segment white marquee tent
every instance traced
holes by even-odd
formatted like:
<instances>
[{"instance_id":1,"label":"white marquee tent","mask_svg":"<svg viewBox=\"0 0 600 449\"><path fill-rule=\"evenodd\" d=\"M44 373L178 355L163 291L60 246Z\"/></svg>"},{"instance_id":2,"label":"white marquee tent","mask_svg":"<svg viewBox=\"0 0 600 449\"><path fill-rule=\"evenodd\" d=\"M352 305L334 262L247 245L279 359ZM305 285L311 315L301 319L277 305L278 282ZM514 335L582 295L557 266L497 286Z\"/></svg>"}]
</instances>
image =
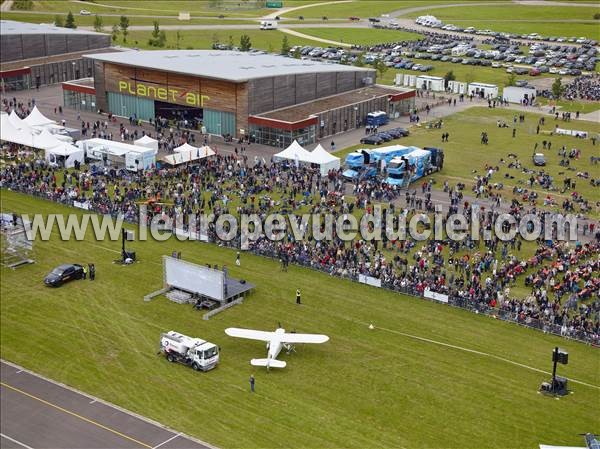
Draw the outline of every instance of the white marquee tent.
<instances>
[{"instance_id":1,"label":"white marquee tent","mask_svg":"<svg viewBox=\"0 0 600 449\"><path fill-rule=\"evenodd\" d=\"M340 158L334 156L328 152L319 144L310 154L312 160L311 162L320 166L320 171L322 176L325 176L331 170L338 170L341 164L340 162Z\"/></svg>"},{"instance_id":2,"label":"white marquee tent","mask_svg":"<svg viewBox=\"0 0 600 449\"><path fill-rule=\"evenodd\" d=\"M178 151L175 148L176 153L174 154L163 157L163 161L173 166L196 161L210 157L216 154L209 146L205 146L198 148L185 144L188 148Z\"/></svg>"},{"instance_id":3,"label":"white marquee tent","mask_svg":"<svg viewBox=\"0 0 600 449\"><path fill-rule=\"evenodd\" d=\"M142 137L134 141L134 144L138 146L142 146L148 148L159 151L158 150L158 140L154 139L147 135L145 135Z\"/></svg>"},{"instance_id":4,"label":"white marquee tent","mask_svg":"<svg viewBox=\"0 0 600 449\"><path fill-rule=\"evenodd\" d=\"M29 126L39 126L52 125L56 125L56 122L44 116L35 105L30 113L23 121Z\"/></svg>"},{"instance_id":5,"label":"white marquee tent","mask_svg":"<svg viewBox=\"0 0 600 449\"><path fill-rule=\"evenodd\" d=\"M0 117L0 139L9 142L44 150L58 146L62 143L46 130L40 132L27 126L23 121L16 121L21 119L15 114L12 119L11 115L3 114Z\"/></svg>"},{"instance_id":6,"label":"white marquee tent","mask_svg":"<svg viewBox=\"0 0 600 449\"><path fill-rule=\"evenodd\" d=\"M45 150L45 158L51 163L56 163L60 165L64 165L65 168L70 168L74 167L76 161L82 164L84 163L84 150L68 143L62 142L58 146Z\"/></svg>"},{"instance_id":7,"label":"white marquee tent","mask_svg":"<svg viewBox=\"0 0 600 449\"><path fill-rule=\"evenodd\" d=\"M278 153L273 156L274 161L279 162L277 161L289 160L299 162L310 163L311 159L310 152L306 151L295 139L292 144L282 151Z\"/></svg>"}]
</instances>

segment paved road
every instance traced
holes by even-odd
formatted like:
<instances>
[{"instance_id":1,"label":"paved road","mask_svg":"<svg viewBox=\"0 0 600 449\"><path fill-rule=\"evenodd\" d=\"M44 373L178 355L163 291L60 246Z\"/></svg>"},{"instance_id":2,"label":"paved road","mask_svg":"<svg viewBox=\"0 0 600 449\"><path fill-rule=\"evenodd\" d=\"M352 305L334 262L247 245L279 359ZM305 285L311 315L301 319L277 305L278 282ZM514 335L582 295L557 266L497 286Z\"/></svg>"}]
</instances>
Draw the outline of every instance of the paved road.
<instances>
[{"instance_id":1,"label":"paved road","mask_svg":"<svg viewBox=\"0 0 600 449\"><path fill-rule=\"evenodd\" d=\"M212 446L195 441L188 437L107 403L51 381L42 378L15 365L0 361L1 384L0 447L4 448L27 449L57 448L66 449L136 449L140 448L155 449L208 449Z\"/></svg>"}]
</instances>

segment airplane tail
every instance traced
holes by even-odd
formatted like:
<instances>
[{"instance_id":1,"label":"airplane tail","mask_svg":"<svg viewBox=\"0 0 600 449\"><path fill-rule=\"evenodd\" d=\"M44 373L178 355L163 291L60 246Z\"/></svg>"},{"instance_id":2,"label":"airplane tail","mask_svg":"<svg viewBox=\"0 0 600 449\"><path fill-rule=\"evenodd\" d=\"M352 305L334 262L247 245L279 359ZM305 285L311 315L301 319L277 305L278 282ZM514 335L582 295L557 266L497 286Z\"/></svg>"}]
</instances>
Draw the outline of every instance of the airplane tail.
<instances>
[{"instance_id":1,"label":"airplane tail","mask_svg":"<svg viewBox=\"0 0 600 449\"><path fill-rule=\"evenodd\" d=\"M251 365L256 366L262 366L270 368L272 367L275 368L285 368L286 364L286 362L275 359L268 359L264 358L266 359L252 359L251 361Z\"/></svg>"}]
</instances>

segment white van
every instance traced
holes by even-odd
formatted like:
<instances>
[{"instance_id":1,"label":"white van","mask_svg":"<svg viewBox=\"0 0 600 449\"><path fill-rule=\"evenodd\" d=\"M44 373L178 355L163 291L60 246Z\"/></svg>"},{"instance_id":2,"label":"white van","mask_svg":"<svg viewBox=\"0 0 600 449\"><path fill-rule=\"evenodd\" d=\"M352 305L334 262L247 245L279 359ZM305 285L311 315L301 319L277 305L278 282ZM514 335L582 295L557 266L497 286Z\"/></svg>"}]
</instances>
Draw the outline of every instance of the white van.
<instances>
[{"instance_id":1,"label":"white van","mask_svg":"<svg viewBox=\"0 0 600 449\"><path fill-rule=\"evenodd\" d=\"M260 24L260 30L273 30L277 29L277 21L261 21Z\"/></svg>"}]
</instances>

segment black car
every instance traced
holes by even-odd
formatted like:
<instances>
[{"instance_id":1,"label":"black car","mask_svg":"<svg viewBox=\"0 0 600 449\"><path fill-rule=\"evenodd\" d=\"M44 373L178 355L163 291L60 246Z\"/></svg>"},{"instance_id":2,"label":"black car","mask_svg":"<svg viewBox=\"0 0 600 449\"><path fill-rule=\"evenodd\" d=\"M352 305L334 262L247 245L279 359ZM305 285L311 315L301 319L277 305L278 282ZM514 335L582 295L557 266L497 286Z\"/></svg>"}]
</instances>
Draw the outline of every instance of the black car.
<instances>
[{"instance_id":1,"label":"black car","mask_svg":"<svg viewBox=\"0 0 600 449\"><path fill-rule=\"evenodd\" d=\"M393 132L401 137L405 137L409 135L409 131L407 129L401 128L394 128L390 130L386 130L386 132L390 133Z\"/></svg>"},{"instance_id":2,"label":"black car","mask_svg":"<svg viewBox=\"0 0 600 449\"><path fill-rule=\"evenodd\" d=\"M82 279L84 271L83 270L83 266L76 264L64 264L57 267L48 274L44 279L44 283L46 286L57 287L63 284L64 282L75 279Z\"/></svg>"},{"instance_id":3,"label":"black car","mask_svg":"<svg viewBox=\"0 0 600 449\"><path fill-rule=\"evenodd\" d=\"M384 140L376 135L373 135L362 138L359 143L365 144L376 145L380 145Z\"/></svg>"},{"instance_id":4,"label":"black car","mask_svg":"<svg viewBox=\"0 0 600 449\"><path fill-rule=\"evenodd\" d=\"M386 131L382 131L375 134L374 136L377 137L381 138L385 143L394 139L394 137Z\"/></svg>"},{"instance_id":5,"label":"black car","mask_svg":"<svg viewBox=\"0 0 600 449\"><path fill-rule=\"evenodd\" d=\"M546 162L545 157L543 153L535 153L532 158L534 165L539 166L545 166L546 164Z\"/></svg>"}]
</instances>

